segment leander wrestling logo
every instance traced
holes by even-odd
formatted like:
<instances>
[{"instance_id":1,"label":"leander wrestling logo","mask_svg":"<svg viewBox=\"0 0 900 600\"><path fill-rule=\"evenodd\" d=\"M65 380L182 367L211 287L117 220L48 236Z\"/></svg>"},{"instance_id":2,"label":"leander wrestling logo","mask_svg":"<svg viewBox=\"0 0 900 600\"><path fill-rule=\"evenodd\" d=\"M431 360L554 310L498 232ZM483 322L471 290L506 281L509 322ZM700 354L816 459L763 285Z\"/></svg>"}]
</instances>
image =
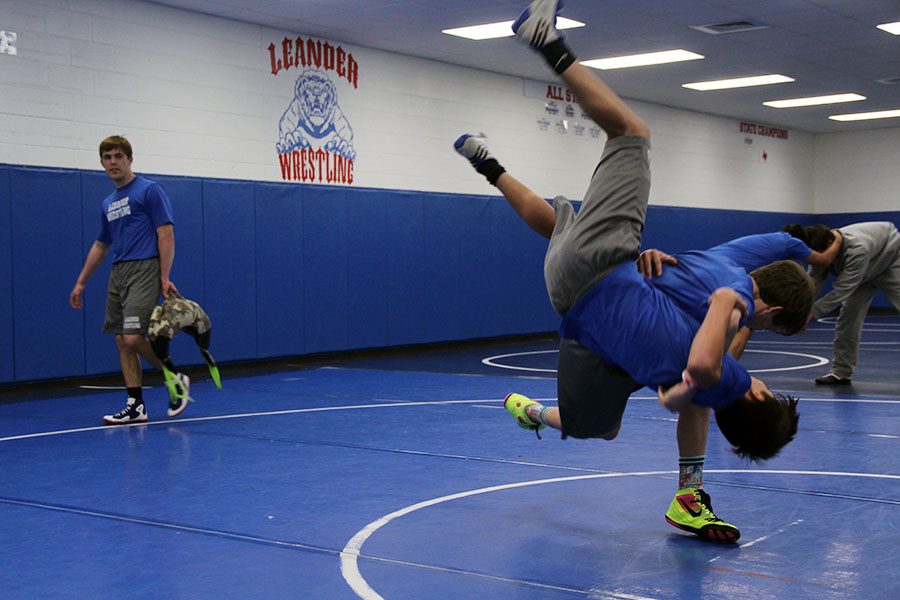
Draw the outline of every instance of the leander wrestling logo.
<instances>
[{"instance_id":1,"label":"leander wrestling logo","mask_svg":"<svg viewBox=\"0 0 900 600\"><path fill-rule=\"evenodd\" d=\"M301 70L293 87L293 97L280 119L276 149L283 180L337 184L352 184L354 163L356 156L352 126L340 106L337 86L328 73L333 73L350 84L354 90L358 88L359 66L352 54L327 42L297 37L294 41L284 37L279 53L274 43L268 46L271 71L274 76L294 66Z\"/></svg>"}]
</instances>

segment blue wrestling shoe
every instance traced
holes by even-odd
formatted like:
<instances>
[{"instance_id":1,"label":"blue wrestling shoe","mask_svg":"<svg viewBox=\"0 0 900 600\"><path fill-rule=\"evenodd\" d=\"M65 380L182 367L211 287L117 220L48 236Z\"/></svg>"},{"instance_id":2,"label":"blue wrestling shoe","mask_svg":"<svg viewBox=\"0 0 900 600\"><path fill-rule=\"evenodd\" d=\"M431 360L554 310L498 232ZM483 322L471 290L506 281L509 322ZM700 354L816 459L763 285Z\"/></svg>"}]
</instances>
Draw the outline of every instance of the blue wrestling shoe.
<instances>
[{"instance_id":1,"label":"blue wrestling shoe","mask_svg":"<svg viewBox=\"0 0 900 600\"><path fill-rule=\"evenodd\" d=\"M512 29L516 36L536 50L540 50L549 43L564 39L556 28L556 16L563 7L563 2L559 0L534 0L525 11L521 13L512 25Z\"/></svg>"}]
</instances>

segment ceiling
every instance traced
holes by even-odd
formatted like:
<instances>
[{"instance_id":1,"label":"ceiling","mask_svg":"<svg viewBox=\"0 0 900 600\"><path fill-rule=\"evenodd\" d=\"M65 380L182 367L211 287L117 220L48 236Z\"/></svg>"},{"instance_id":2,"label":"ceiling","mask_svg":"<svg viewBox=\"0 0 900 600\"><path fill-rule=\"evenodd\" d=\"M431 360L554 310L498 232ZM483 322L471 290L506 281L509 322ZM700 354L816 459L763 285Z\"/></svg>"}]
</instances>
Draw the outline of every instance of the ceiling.
<instances>
[{"instance_id":1,"label":"ceiling","mask_svg":"<svg viewBox=\"0 0 900 600\"><path fill-rule=\"evenodd\" d=\"M587 23L586 27L565 31L569 44L581 60L681 48L705 55L705 60L596 72L622 97L802 131L821 133L900 127L900 118L844 123L827 119L828 115L900 108L900 37L875 28L876 24L900 21L900 0L568 0L562 15ZM294 32L424 58L538 80L553 80L548 68L511 37L477 42L442 34L441 29L512 19L527 5L527 0L157 0L157 3ZM765 74L779 73L796 79L794 83L701 93L680 87L682 83ZM865 101L815 107L776 109L763 106L762 101L853 92L867 97ZM689 27L739 21L748 21L769 27L760 30L711 35ZM897 79L893 84L878 83L883 79Z\"/></svg>"}]
</instances>

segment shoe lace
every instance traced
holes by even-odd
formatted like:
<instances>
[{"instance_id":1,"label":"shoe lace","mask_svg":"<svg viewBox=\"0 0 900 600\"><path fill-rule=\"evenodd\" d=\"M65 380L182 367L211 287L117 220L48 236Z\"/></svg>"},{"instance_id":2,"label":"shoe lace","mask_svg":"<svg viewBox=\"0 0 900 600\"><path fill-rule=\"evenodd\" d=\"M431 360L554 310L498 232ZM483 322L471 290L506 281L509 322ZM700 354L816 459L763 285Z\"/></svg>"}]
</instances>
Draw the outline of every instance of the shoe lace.
<instances>
[{"instance_id":1,"label":"shoe lace","mask_svg":"<svg viewBox=\"0 0 900 600\"><path fill-rule=\"evenodd\" d=\"M711 503L711 498L703 489L699 489L699 502L705 509L708 512L709 516L705 517L706 521L711 522L721 522L722 520L716 516L713 510Z\"/></svg>"},{"instance_id":2,"label":"shoe lace","mask_svg":"<svg viewBox=\"0 0 900 600\"><path fill-rule=\"evenodd\" d=\"M130 416L139 414L139 410L138 408L141 404L135 399L129 398L125 406L122 410L112 416L116 418L124 418Z\"/></svg>"}]
</instances>

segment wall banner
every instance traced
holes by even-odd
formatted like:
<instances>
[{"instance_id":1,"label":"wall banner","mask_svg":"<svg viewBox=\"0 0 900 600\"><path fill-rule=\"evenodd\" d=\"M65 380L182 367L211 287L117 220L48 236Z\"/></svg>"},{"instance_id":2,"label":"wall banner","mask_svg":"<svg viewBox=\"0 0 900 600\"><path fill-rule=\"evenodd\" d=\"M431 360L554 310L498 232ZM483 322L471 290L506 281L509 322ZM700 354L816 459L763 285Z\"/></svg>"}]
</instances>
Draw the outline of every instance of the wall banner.
<instances>
[{"instance_id":1,"label":"wall banner","mask_svg":"<svg viewBox=\"0 0 900 600\"><path fill-rule=\"evenodd\" d=\"M360 68L353 54L327 41L300 37L293 39L286 37L279 44L271 43L267 46L266 66L274 77L296 77L293 87L293 97L288 100L287 106L278 123L278 137L275 147L282 178L286 181L352 185L354 164L356 157L353 131L350 121L341 108L338 87L354 92L358 89Z\"/></svg>"},{"instance_id":2,"label":"wall banner","mask_svg":"<svg viewBox=\"0 0 900 600\"><path fill-rule=\"evenodd\" d=\"M739 131L743 134L749 134L780 139L788 139L789 135L789 131L785 129L773 127L762 124L743 121L739 123Z\"/></svg>"},{"instance_id":3,"label":"wall banner","mask_svg":"<svg viewBox=\"0 0 900 600\"><path fill-rule=\"evenodd\" d=\"M539 130L543 132L552 131L562 135L570 135L581 138L587 136L593 139L599 139L603 132L578 105L576 96L572 90L565 86L557 83L549 83L532 80L523 80L523 95L543 101L543 113L536 121Z\"/></svg>"}]
</instances>

